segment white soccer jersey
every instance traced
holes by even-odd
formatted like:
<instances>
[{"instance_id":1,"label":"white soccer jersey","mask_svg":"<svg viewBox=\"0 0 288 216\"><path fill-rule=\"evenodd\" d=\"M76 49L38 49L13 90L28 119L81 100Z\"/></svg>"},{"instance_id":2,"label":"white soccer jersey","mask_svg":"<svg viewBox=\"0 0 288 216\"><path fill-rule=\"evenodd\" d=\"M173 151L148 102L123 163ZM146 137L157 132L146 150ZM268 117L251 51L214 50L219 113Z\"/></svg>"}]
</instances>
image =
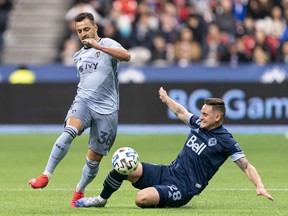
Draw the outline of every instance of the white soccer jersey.
<instances>
[{"instance_id":1,"label":"white soccer jersey","mask_svg":"<svg viewBox=\"0 0 288 216\"><path fill-rule=\"evenodd\" d=\"M97 112L101 114L108 114L113 112L119 109L119 91L118 74L118 70L119 60L103 52L93 48L83 48L74 54L74 61L78 70L78 75L80 79L78 86L77 94L75 99L84 101L90 109ZM101 38L98 44L108 47L122 47L119 43L109 38Z\"/></svg>"}]
</instances>

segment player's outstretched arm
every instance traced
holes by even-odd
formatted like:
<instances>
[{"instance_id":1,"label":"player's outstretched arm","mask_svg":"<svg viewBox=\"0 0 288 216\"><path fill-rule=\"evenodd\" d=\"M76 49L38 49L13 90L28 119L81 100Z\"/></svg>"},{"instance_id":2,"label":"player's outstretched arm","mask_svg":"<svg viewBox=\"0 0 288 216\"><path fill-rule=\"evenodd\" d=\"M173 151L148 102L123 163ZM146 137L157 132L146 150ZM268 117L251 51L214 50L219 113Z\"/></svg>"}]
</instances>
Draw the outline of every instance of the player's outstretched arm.
<instances>
[{"instance_id":1,"label":"player's outstretched arm","mask_svg":"<svg viewBox=\"0 0 288 216\"><path fill-rule=\"evenodd\" d=\"M179 119L183 121L183 122L187 124L187 119L190 114L187 109L186 109L181 105L169 97L166 91L163 87L160 87L159 92L159 97L163 103L165 103L168 107L178 118Z\"/></svg>"},{"instance_id":2,"label":"player's outstretched arm","mask_svg":"<svg viewBox=\"0 0 288 216\"><path fill-rule=\"evenodd\" d=\"M245 172L246 175L249 179L256 187L256 191L257 195L259 195L264 196L273 201L274 199L266 190L259 174L255 167L251 164L249 162L246 158L247 157L243 157L234 162L240 167L241 170Z\"/></svg>"}]
</instances>

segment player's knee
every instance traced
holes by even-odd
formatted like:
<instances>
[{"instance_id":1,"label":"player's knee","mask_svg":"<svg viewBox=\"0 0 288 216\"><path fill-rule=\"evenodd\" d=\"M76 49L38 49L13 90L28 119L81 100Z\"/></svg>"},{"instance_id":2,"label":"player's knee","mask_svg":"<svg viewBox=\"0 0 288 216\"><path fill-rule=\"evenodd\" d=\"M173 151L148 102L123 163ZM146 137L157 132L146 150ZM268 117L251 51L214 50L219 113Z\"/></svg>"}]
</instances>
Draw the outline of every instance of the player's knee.
<instances>
[{"instance_id":1,"label":"player's knee","mask_svg":"<svg viewBox=\"0 0 288 216\"><path fill-rule=\"evenodd\" d=\"M139 207L145 207L148 203L148 199L147 194L142 191L139 191L136 195L135 200L135 204Z\"/></svg>"},{"instance_id":2,"label":"player's knee","mask_svg":"<svg viewBox=\"0 0 288 216\"><path fill-rule=\"evenodd\" d=\"M138 207L144 208L148 208L155 207L158 203L158 198L152 194L151 194L146 190L145 189L140 191L136 194L135 203Z\"/></svg>"}]
</instances>

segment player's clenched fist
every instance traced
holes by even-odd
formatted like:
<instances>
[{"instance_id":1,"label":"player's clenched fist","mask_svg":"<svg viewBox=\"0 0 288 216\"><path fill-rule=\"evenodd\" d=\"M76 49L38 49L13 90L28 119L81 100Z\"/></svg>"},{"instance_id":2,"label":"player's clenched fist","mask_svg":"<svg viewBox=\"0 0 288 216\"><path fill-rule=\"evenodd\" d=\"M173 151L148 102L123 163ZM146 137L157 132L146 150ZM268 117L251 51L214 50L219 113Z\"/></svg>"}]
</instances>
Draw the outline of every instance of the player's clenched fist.
<instances>
[{"instance_id":1,"label":"player's clenched fist","mask_svg":"<svg viewBox=\"0 0 288 216\"><path fill-rule=\"evenodd\" d=\"M163 87L160 87L159 92L159 97L163 103L166 103L168 98L168 96L166 90L165 91Z\"/></svg>"}]
</instances>

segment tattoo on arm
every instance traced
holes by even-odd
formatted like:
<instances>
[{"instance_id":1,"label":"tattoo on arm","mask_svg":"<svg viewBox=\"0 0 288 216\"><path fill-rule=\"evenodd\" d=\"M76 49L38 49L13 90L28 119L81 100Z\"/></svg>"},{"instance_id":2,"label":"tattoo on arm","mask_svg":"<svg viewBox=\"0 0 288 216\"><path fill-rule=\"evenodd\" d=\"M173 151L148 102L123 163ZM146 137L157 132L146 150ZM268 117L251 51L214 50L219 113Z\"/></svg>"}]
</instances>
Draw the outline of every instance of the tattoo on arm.
<instances>
[{"instance_id":1,"label":"tattoo on arm","mask_svg":"<svg viewBox=\"0 0 288 216\"><path fill-rule=\"evenodd\" d=\"M236 163L242 171L245 171L247 168L249 164L246 158L240 158L240 159L236 161Z\"/></svg>"},{"instance_id":2,"label":"tattoo on arm","mask_svg":"<svg viewBox=\"0 0 288 216\"><path fill-rule=\"evenodd\" d=\"M179 108L177 108L175 112L175 114L178 118L178 116L181 112L181 109Z\"/></svg>"}]
</instances>

